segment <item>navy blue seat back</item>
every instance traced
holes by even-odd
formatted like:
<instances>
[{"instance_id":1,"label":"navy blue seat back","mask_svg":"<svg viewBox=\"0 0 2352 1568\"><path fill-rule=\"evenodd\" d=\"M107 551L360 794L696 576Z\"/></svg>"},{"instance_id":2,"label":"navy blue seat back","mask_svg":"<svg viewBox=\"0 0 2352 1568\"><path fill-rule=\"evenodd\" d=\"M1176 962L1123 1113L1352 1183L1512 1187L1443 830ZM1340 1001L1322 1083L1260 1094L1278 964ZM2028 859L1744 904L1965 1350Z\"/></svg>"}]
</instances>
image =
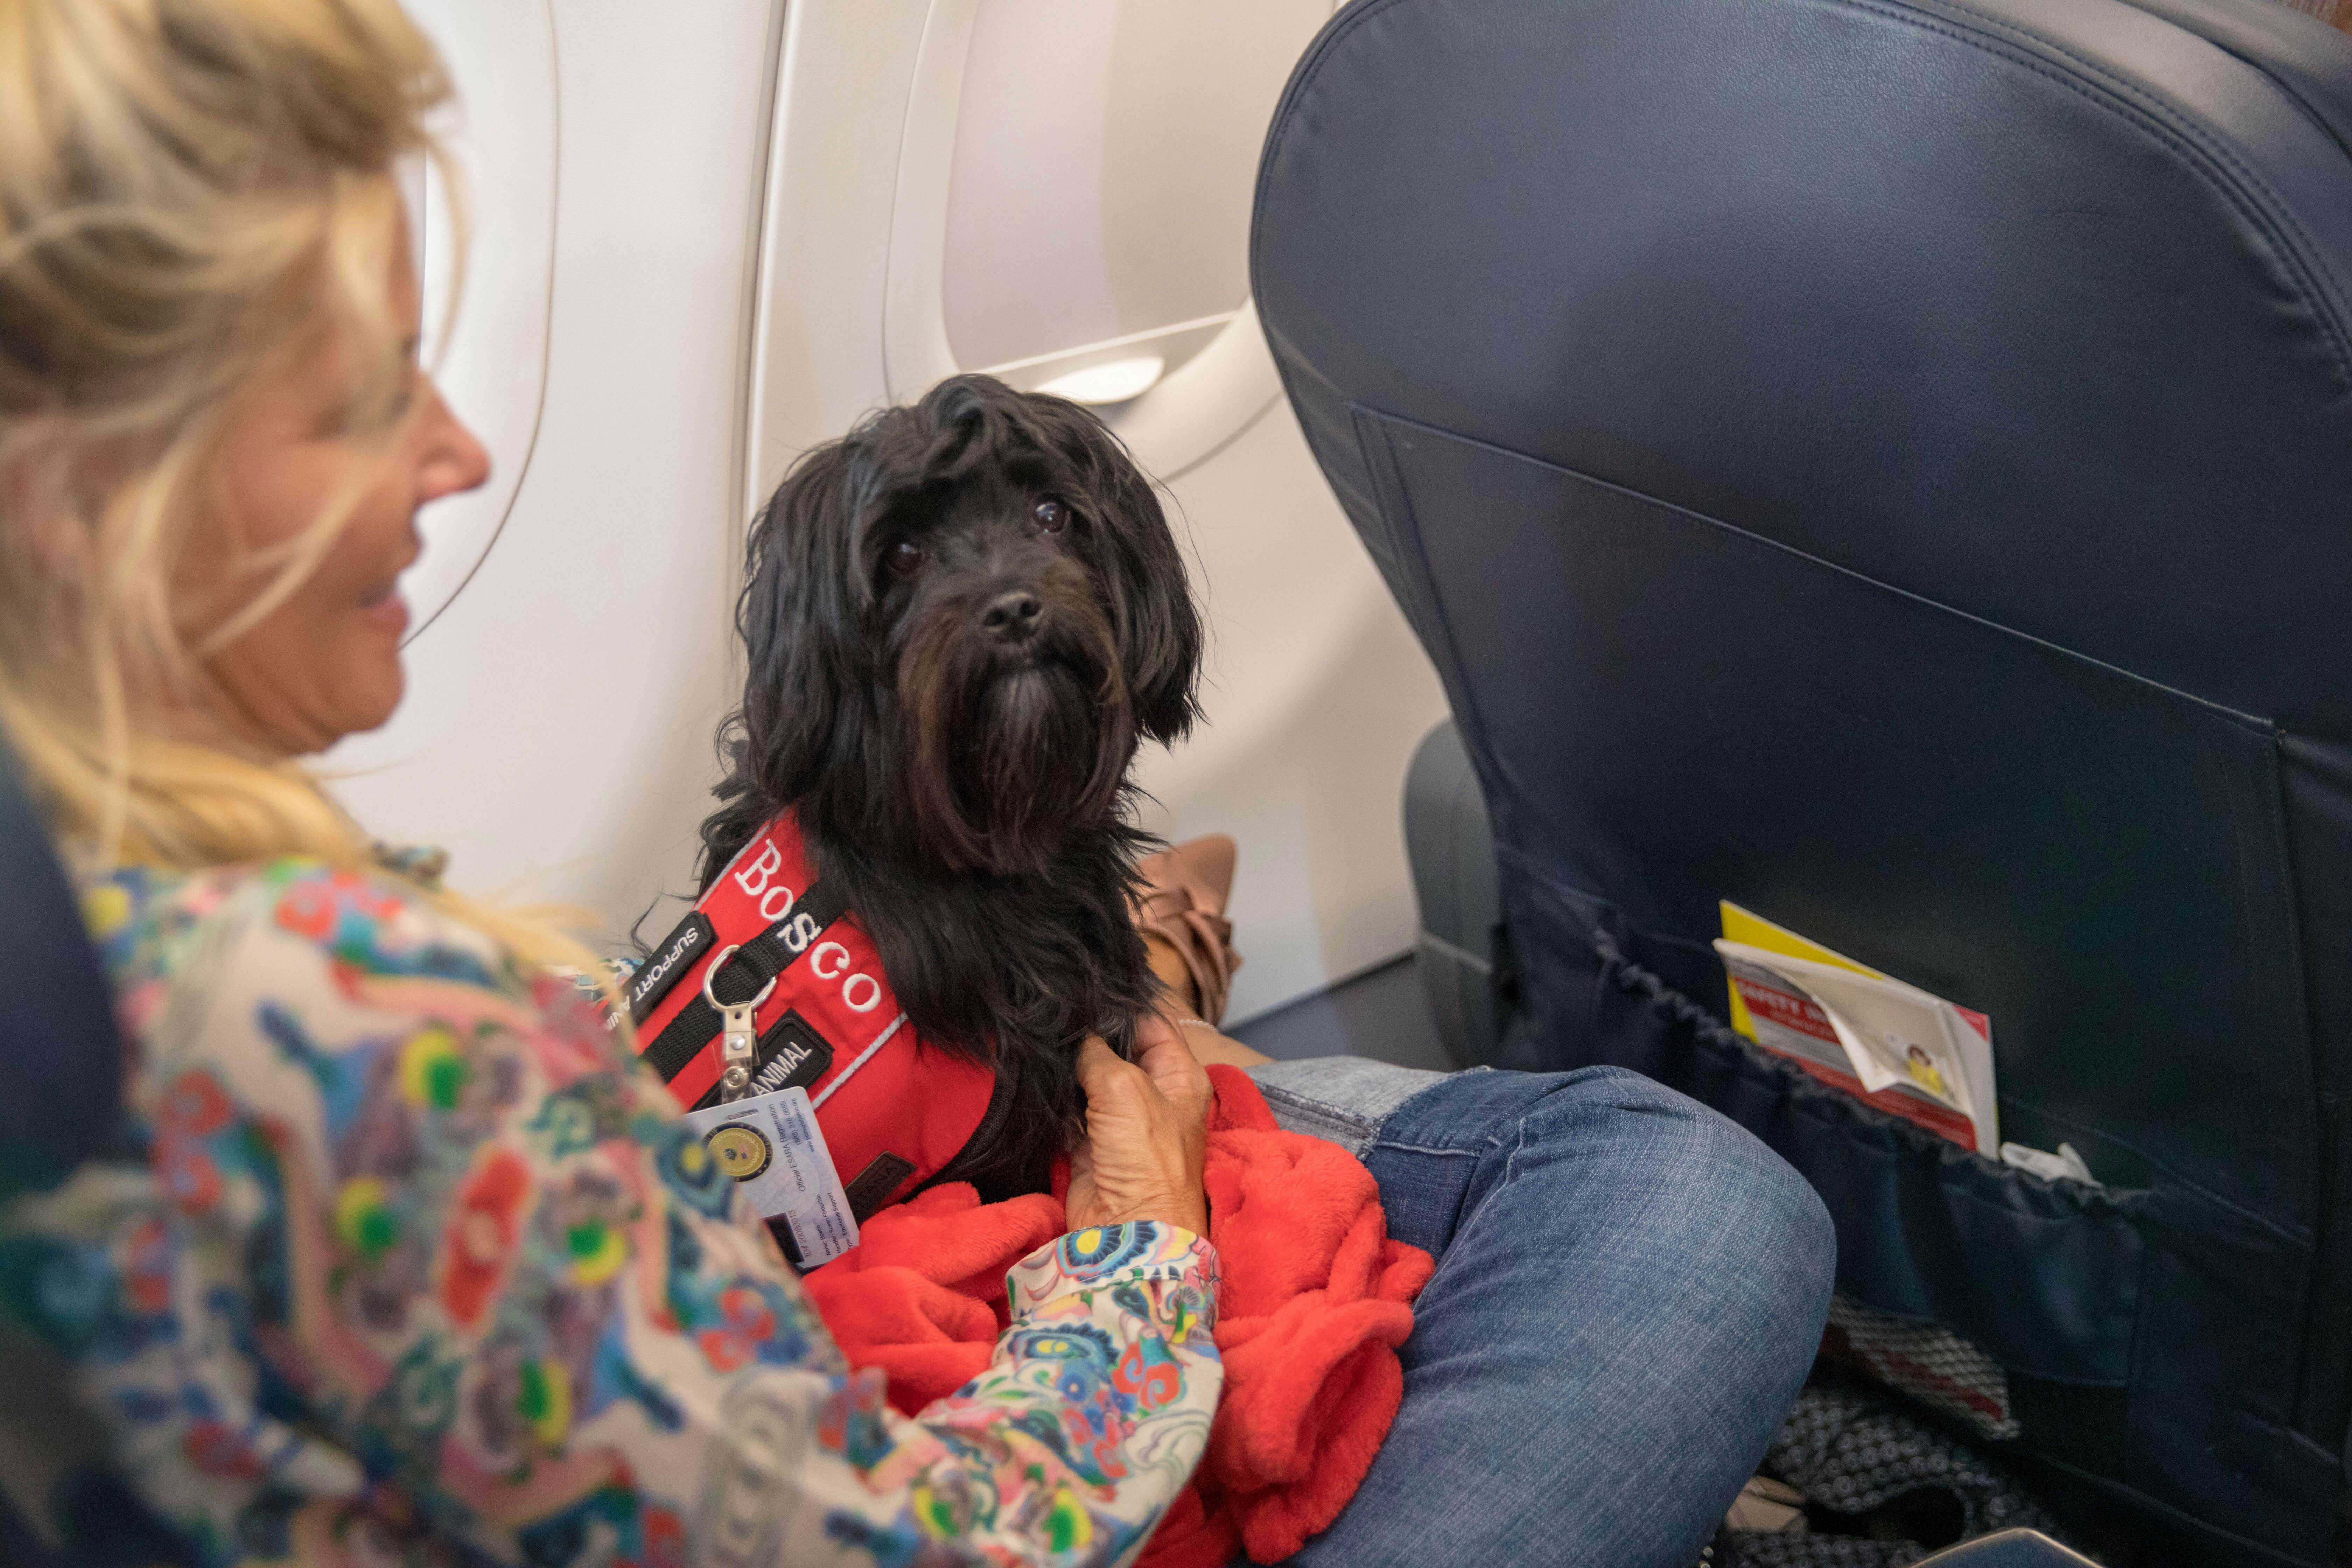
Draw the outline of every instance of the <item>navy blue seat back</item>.
<instances>
[{"instance_id":1,"label":"navy blue seat back","mask_svg":"<svg viewBox=\"0 0 2352 1568\"><path fill-rule=\"evenodd\" d=\"M1253 291L1313 451L1439 669L1492 814L1519 997L1504 1065L1631 1064L1730 1111L1808 1174L1839 1220L1842 1291L1866 1309L1959 1335L1999 1368L1976 1425L2078 1499L2157 1528L2192 1561L2318 1563L2329 1549L2352 1414L2352 41L2264 0L1358 0L1301 61L1268 134L1253 239ZM1713 936L1726 899L1992 1017L2005 1138L2081 1150L2102 1186L2031 1177L1849 1101L1731 1037Z\"/></svg>"},{"instance_id":2,"label":"navy blue seat back","mask_svg":"<svg viewBox=\"0 0 2352 1568\"><path fill-rule=\"evenodd\" d=\"M109 990L83 928L78 905L4 746L0 746L0 1201L56 1185L84 1160L110 1150L120 1131L123 1063ZM0 1561L15 1568L121 1568L194 1560L189 1549L130 1497L117 1478L101 1469L79 1465L62 1469L40 1506L76 1542L69 1558L53 1551L5 1493L0 1493ZM9 1412L11 1425L47 1423L80 1443L85 1424L68 1413ZM65 1387L55 1375L19 1376L11 1368L9 1388ZM11 1335L0 1353L11 1357L35 1352Z\"/></svg>"}]
</instances>

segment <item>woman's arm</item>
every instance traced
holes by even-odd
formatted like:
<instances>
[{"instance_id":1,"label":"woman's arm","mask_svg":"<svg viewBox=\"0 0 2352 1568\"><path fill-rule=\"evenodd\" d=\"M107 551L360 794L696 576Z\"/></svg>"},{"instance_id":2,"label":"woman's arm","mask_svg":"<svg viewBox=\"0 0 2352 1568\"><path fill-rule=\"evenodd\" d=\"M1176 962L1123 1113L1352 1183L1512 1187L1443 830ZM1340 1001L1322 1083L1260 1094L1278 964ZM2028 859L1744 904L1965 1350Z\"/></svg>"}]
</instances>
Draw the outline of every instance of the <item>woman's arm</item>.
<instances>
[{"instance_id":1,"label":"woman's arm","mask_svg":"<svg viewBox=\"0 0 2352 1568\"><path fill-rule=\"evenodd\" d=\"M303 867L253 884L173 943L130 1008L149 1007L131 1109L152 1154L147 1172L92 1168L14 1225L9 1249L88 1288L52 1295L36 1319L74 1355L87 1394L117 1424L124 1464L159 1508L204 1534L220 1560L298 1554L331 1563L355 1529L463 1543L503 1561L773 1563L868 1556L878 1562L1123 1562L1198 1462L1219 1390L1213 1253L1190 1232L1148 1220L1066 1236L1013 1271L1013 1321L988 1373L911 1421L887 1407L880 1373L850 1374L797 1280L652 1078L635 1069L562 982L517 973L485 942L377 880Z\"/></svg>"}]
</instances>

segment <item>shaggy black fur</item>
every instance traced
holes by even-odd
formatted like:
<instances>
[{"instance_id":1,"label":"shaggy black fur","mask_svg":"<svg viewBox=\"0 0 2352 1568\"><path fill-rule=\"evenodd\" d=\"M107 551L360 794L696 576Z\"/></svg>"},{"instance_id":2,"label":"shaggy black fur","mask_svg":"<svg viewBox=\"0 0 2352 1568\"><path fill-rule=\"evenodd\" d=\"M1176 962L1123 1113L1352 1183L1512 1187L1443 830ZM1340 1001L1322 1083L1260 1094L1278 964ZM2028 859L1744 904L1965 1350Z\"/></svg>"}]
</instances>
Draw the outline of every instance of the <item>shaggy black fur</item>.
<instances>
[{"instance_id":1,"label":"shaggy black fur","mask_svg":"<svg viewBox=\"0 0 2352 1568\"><path fill-rule=\"evenodd\" d=\"M796 462L751 529L738 625L750 658L744 704L721 725L721 805L701 826L703 888L767 820L788 807L798 814L816 876L837 887L876 942L897 995L924 1040L994 1065L1010 1114L954 1173L992 1197L1044 1188L1047 1164L1084 1123L1075 1051L1089 1032L1127 1051L1136 1020L1160 995L1128 909L1137 855L1152 841L1133 825L1129 768L1142 738L1172 742L1192 724L1202 635L1180 555L1155 492L1114 435L1084 407L979 376L947 380L914 405L880 412Z\"/></svg>"}]
</instances>

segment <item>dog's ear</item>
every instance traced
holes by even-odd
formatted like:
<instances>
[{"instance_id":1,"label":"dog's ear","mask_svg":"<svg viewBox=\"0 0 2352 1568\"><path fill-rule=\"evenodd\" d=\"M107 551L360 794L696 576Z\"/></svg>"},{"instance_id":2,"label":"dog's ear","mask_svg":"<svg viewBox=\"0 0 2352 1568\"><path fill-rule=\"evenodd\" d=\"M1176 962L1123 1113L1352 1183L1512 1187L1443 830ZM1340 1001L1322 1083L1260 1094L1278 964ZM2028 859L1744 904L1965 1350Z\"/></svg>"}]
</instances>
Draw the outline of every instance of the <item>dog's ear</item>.
<instances>
[{"instance_id":1,"label":"dog's ear","mask_svg":"<svg viewBox=\"0 0 2352 1568\"><path fill-rule=\"evenodd\" d=\"M868 431L862 428L838 442L808 452L788 474L747 536L746 584L739 605L738 625L747 659L745 721L767 782L784 801L804 795L841 760L845 704L855 704L865 685L865 617L871 589L858 558L858 527L876 481Z\"/></svg>"},{"instance_id":2,"label":"dog's ear","mask_svg":"<svg viewBox=\"0 0 2352 1568\"><path fill-rule=\"evenodd\" d=\"M1122 653L1124 674L1138 730L1166 744L1181 738L1198 717L1196 693L1204 635L1181 554L1155 489L1114 433L1088 410L1058 399L1035 398L1059 438L1055 443L1084 473L1101 571Z\"/></svg>"},{"instance_id":3,"label":"dog's ear","mask_svg":"<svg viewBox=\"0 0 2352 1568\"><path fill-rule=\"evenodd\" d=\"M756 517L747 535L745 583L737 605L736 626L747 661L743 701L719 727L719 746L727 774L714 792L724 804L703 826L706 882L751 834L785 806L806 796L824 782L845 744L845 704L857 701L856 658L864 605L858 596L856 533L864 463L856 432L850 437L810 451L798 460Z\"/></svg>"}]
</instances>

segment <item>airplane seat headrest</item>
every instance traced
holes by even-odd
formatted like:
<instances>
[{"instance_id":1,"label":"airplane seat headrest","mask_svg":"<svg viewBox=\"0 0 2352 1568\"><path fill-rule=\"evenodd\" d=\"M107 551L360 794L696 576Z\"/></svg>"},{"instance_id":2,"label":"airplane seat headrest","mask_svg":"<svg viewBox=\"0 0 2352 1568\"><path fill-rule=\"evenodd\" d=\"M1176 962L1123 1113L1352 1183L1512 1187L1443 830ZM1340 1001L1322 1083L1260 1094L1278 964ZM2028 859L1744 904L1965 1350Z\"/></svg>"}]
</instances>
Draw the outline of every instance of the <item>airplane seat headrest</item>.
<instances>
[{"instance_id":1,"label":"airplane seat headrest","mask_svg":"<svg viewBox=\"0 0 2352 1568\"><path fill-rule=\"evenodd\" d=\"M110 991L43 823L21 787L5 745L0 745L0 965L8 976L0 992L0 1203L57 1185L84 1161L114 1149L122 1121L123 1060ZM17 1469L0 1489L0 1561L30 1568L67 1568L68 1559L34 1519L73 1521L73 1568L131 1568L132 1564L194 1563L199 1553L129 1491L124 1479L94 1462L102 1450L93 1422L72 1411L47 1417L58 1447ZM68 1396L64 1377L29 1341L12 1331L0 1336L0 1384L31 1403ZM38 1499L16 1495L15 1484L46 1485Z\"/></svg>"},{"instance_id":2,"label":"airplane seat headrest","mask_svg":"<svg viewBox=\"0 0 2352 1568\"><path fill-rule=\"evenodd\" d=\"M0 963L10 978L0 988L0 1200L55 1184L79 1163L107 1147L118 1125L122 1085L122 1060L109 990L84 930L77 902L52 850L45 827L19 784L5 748L0 748Z\"/></svg>"},{"instance_id":3,"label":"airplane seat headrest","mask_svg":"<svg viewBox=\"0 0 2352 1568\"><path fill-rule=\"evenodd\" d=\"M1726 1110L1805 1172L1839 1222L1841 1293L1875 1321L1914 1325L1979 1371L1960 1415L2101 1508L2193 1542L2198 1562L2321 1563L2327 1552L2352 1421L2352 40L2271 0L1359 0L1338 14L1297 67L1266 137L1252 239L1252 291L1289 397L1324 472L1439 670L1491 814L1520 1005L1501 1050L1509 1066L1633 1065ZM1719 900L1990 1016L2004 1141L2078 1150L2101 1184L2044 1181L1849 1100L1727 1032Z\"/></svg>"}]
</instances>

